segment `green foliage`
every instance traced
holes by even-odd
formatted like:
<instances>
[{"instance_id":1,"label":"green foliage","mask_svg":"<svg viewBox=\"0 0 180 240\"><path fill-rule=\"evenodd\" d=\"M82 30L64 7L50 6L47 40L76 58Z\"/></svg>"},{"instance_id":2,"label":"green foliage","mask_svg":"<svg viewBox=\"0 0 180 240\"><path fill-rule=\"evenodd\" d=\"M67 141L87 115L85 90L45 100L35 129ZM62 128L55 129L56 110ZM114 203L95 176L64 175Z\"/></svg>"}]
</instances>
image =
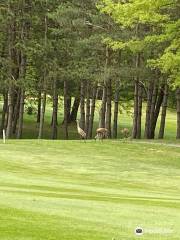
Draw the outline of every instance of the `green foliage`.
<instances>
[{"instance_id":1,"label":"green foliage","mask_svg":"<svg viewBox=\"0 0 180 240\"><path fill-rule=\"evenodd\" d=\"M118 2L110 0L101 0L98 6L101 11L111 16L120 26L122 30L135 29L138 37L134 38L134 34L132 34L131 38L124 41L115 41L109 38L105 39L105 43L112 47L113 50L122 49L128 48L135 53L144 51L147 49L153 49L155 45L159 52L155 51L156 58L154 60L150 60L149 62L151 66L160 68L162 72L168 74L172 81L173 79L175 85L179 85L179 78L180 74L179 63L179 56L180 46L179 39L180 35L179 28L180 30L179 10L180 6L177 0L162 0L154 1L156 0L144 1L140 0L124 1L120 1ZM145 31L145 36L138 36L140 32Z\"/></svg>"}]
</instances>

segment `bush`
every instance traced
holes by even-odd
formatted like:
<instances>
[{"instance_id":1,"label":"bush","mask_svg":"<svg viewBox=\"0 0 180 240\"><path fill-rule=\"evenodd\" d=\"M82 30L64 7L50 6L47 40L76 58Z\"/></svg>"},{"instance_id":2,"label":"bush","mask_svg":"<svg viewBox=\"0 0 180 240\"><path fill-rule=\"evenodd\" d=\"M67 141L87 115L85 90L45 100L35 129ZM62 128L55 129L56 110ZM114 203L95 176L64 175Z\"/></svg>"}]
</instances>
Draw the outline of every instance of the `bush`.
<instances>
[{"instance_id":1,"label":"bush","mask_svg":"<svg viewBox=\"0 0 180 240\"><path fill-rule=\"evenodd\" d=\"M37 111L35 106L30 105L26 105L25 108L25 112L29 115L37 114L36 113Z\"/></svg>"}]
</instances>

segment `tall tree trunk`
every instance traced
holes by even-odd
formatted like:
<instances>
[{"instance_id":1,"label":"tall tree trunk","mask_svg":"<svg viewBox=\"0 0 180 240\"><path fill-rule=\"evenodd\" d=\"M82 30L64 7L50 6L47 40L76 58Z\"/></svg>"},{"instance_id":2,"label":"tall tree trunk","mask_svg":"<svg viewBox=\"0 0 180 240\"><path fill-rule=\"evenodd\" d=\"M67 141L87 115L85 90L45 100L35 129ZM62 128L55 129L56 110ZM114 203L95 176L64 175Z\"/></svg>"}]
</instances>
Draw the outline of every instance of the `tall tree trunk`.
<instances>
[{"instance_id":1,"label":"tall tree trunk","mask_svg":"<svg viewBox=\"0 0 180 240\"><path fill-rule=\"evenodd\" d=\"M41 109L41 99L42 93L41 95L41 90L39 90L38 93L38 102L37 115L37 123L40 123L40 119Z\"/></svg>"},{"instance_id":2,"label":"tall tree trunk","mask_svg":"<svg viewBox=\"0 0 180 240\"><path fill-rule=\"evenodd\" d=\"M138 98L139 92L138 94L139 87L139 83L136 78L135 82L134 93L134 111L133 122L132 137L134 139L136 138L137 134L137 127L138 111Z\"/></svg>"},{"instance_id":3,"label":"tall tree trunk","mask_svg":"<svg viewBox=\"0 0 180 240\"><path fill-rule=\"evenodd\" d=\"M109 77L109 80L107 82L107 104L106 119L106 125L105 125L108 131L108 137L111 138L111 111L112 103L111 105L112 97L112 91L111 80Z\"/></svg>"},{"instance_id":4,"label":"tall tree trunk","mask_svg":"<svg viewBox=\"0 0 180 240\"><path fill-rule=\"evenodd\" d=\"M6 135L7 139L11 137L12 133L13 116L13 87L11 86L9 87L8 96L8 119L7 124Z\"/></svg>"},{"instance_id":5,"label":"tall tree trunk","mask_svg":"<svg viewBox=\"0 0 180 240\"><path fill-rule=\"evenodd\" d=\"M40 119L39 128L38 139L41 139L43 136L44 121L45 117L46 103L46 99L47 95L46 91L47 79L47 67L44 63L43 76L43 88L41 100L41 106ZM44 19L44 46L45 50L47 46L47 37L48 29L47 16L45 16ZM47 57L45 52L44 59L45 63L47 61Z\"/></svg>"},{"instance_id":6,"label":"tall tree trunk","mask_svg":"<svg viewBox=\"0 0 180 240\"><path fill-rule=\"evenodd\" d=\"M162 88L160 88L157 100L154 113L154 119L152 125L152 133L153 133L152 137L156 136L155 135L155 133L157 122L159 115L161 106L163 101L164 91L164 86L164 85L160 87Z\"/></svg>"},{"instance_id":7,"label":"tall tree trunk","mask_svg":"<svg viewBox=\"0 0 180 240\"><path fill-rule=\"evenodd\" d=\"M150 120L149 133L148 138L150 139L154 139L155 135L155 131L153 125L154 127L155 112L156 104L158 93L158 83L156 82L155 81L154 86L153 92L151 105Z\"/></svg>"},{"instance_id":8,"label":"tall tree trunk","mask_svg":"<svg viewBox=\"0 0 180 240\"><path fill-rule=\"evenodd\" d=\"M67 101L67 111L68 119L68 123L70 123L70 119L71 109L71 100L72 100L71 96L68 96Z\"/></svg>"},{"instance_id":9,"label":"tall tree trunk","mask_svg":"<svg viewBox=\"0 0 180 240\"><path fill-rule=\"evenodd\" d=\"M106 46L105 51L105 59L104 74L104 78L103 91L102 100L102 104L100 112L100 116L99 127L103 127L102 128L106 127L106 120L107 112L106 114L107 109L107 105L109 105L109 103L107 103L107 94L111 94L108 91L109 84L110 80L110 72L109 68L110 62L110 50L108 46ZM110 137L111 135L111 129L110 131ZM109 112L108 113L109 115Z\"/></svg>"},{"instance_id":10,"label":"tall tree trunk","mask_svg":"<svg viewBox=\"0 0 180 240\"><path fill-rule=\"evenodd\" d=\"M165 84L164 93L162 108L161 120L159 134L158 138L161 139L165 138L164 137L165 126L166 116L167 109L168 97L168 84Z\"/></svg>"},{"instance_id":11,"label":"tall tree trunk","mask_svg":"<svg viewBox=\"0 0 180 240\"><path fill-rule=\"evenodd\" d=\"M23 81L21 85L20 99L19 118L17 132L17 136L15 136L19 139L22 138L23 129L24 113L24 107L25 101L24 103L25 97L25 81L26 73L27 61L27 57L25 52L24 49L22 49L20 54L21 58L20 57L21 62L20 63L20 67L19 72L20 80ZM25 20L22 22L21 35L21 40L23 43L25 47L26 44L26 40L28 39L30 28L30 24L24 19L25 15L29 13L31 10L31 5L30 0L23 0L23 7L21 12L22 14L22 18ZM28 9L27 7L28 5Z\"/></svg>"},{"instance_id":12,"label":"tall tree trunk","mask_svg":"<svg viewBox=\"0 0 180 240\"><path fill-rule=\"evenodd\" d=\"M104 128L105 126L105 120L106 110L107 96L107 92L106 83L104 82L103 90L102 99L102 103L100 111L100 114L99 127Z\"/></svg>"},{"instance_id":13,"label":"tall tree trunk","mask_svg":"<svg viewBox=\"0 0 180 240\"><path fill-rule=\"evenodd\" d=\"M73 107L72 105L72 110L70 116L70 122L75 122L77 118L78 111L80 103L80 99L79 96L76 96L74 100Z\"/></svg>"},{"instance_id":14,"label":"tall tree trunk","mask_svg":"<svg viewBox=\"0 0 180 240\"><path fill-rule=\"evenodd\" d=\"M89 134L88 132L89 130L90 114L90 85L88 80L87 84L86 99L86 109L85 124L85 131L87 135L88 138Z\"/></svg>"},{"instance_id":15,"label":"tall tree trunk","mask_svg":"<svg viewBox=\"0 0 180 240\"><path fill-rule=\"evenodd\" d=\"M3 107L2 111L1 124L1 135L4 128L5 130L6 126L5 127L6 123L5 125L6 122L6 118L8 106L8 95L6 91L4 91L3 96Z\"/></svg>"},{"instance_id":16,"label":"tall tree trunk","mask_svg":"<svg viewBox=\"0 0 180 240\"><path fill-rule=\"evenodd\" d=\"M178 88L176 92L177 106L177 131L176 138L179 139L180 139L180 88Z\"/></svg>"},{"instance_id":17,"label":"tall tree trunk","mask_svg":"<svg viewBox=\"0 0 180 240\"><path fill-rule=\"evenodd\" d=\"M97 88L97 84L95 84L95 86L93 88L92 100L91 101L90 114L89 127L88 134L88 138L92 138L93 128L94 121L94 117L96 102Z\"/></svg>"},{"instance_id":18,"label":"tall tree trunk","mask_svg":"<svg viewBox=\"0 0 180 240\"><path fill-rule=\"evenodd\" d=\"M46 102L46 91L44 90L41 97L41 104L40 119L39 128L38 139L41 139L43 136L44 120L45 118Z\"/></svg>"},{"instance_id":19,"label":"tall tree trunk","mask_svg":"<svg viewBox=\"0 0 180 240\"><path fill-rule=\"evenodd\" d=\"M80 108L80 116L81 114L80 123L81 127L84 131L85 127L85 82L83 79L81 82L81 93Z\"/></svg>"},{"instance_id":20,"label":"tall tree trunk","mask_svg":"<svg viewBox=\"0 0 180 240\"><path fill-rule=\"evenodd\" d=\"M19 116L18 126L17 131L17 139L23 138L22 137L23 123L24 109L24 105L25 93L24 89L21 89L20 100Z\"/></svg>"},{"instance_id":21,"label":"tall tree trunk","mask_svg":"<svg viewBox=\"0 0 180 240\"><path fill-rule=\"evenodd\" d=\"M141 126L142 110L142 105L143 91L143 87L141 83L139 83L138 96L138 110L137 125L137 134L136 138L139 139L141 138Z\"/></svg>"},{"instance_id":22,"label":"tall tree trunk","mask_svg":"<svg viewBox=\"0 0 180 240\"><path fill-rule=\"evenodd\" d=\"M153 81L150 81L149 83L148 90L147 99L146 114L145 127L144 138L148 139L149 137L150 121L151 106L153 91Z\"/></svg>"},{"instance_id":23,"label":"tall tree trunk","mask_svg":"<svg viewBox=\"0 0 180 240\"><path fill-rule=\"evenodd\" d=\"M117 138L118 126L118 121L119 105L120 89L120 81L118 80L116 80L115 89L114 104L114 113L113 128L113 138Z\"/></svg>"},{"instance_id":24,"label":"tall tree trunk","mask_svg":"<svg viewBox=\"0 0 180 240\"><path fill-rule=\"evenodd\" d=\"M63 123L64 127L64 133L65 139L68 139L68 102L67 104L68 98L68 91L67 82L65 79L64 84L64 125Z\"/></svg>"},{"instance_id":25,"label":"tall tree trunk","mask_svg":"<svg viewBox=\"0 0 180 240\"><path fill-rule=\"evenodd\" d=\"M58 80L54 79L53 84L53 106L52 121L52 139L57 139L57 128L58 122L57 122L58 106L58 98L57 85L57 81Z\"/></svg>"},{"instance_id":26,"label":"tall tree trunk","mask_svg":"<svg viewBox=\"0 0 180 240\"><path fill-rule=\"evenodd\" d=\"M70 119L71 115L71 103L72 99L71 96L67 95L67 115L68 123L72 122L71 121ZM63 118L62 125L64 124L64 120Z\"/></svg>"},{"instance_id":27,"label":"tall tree trunk","mask_svg":"<svg viewBox=\"0 0 180 240\"><path fill-rule=\"evenodd\" d=\"M12 21L10 18L9 22L8 33L8 51L9 69L9 80L8 99L8 113L7 120L6 137L9 138L10 138L12 134L13 116L13 111L14 111L13 107L14 91L14 85L15 77L16 79L15 73L17 73L16 68L17 65L16 60L17 62L15 45L16 35L16 24L14 18ZM8 3L9 11L11 11L11 7Z\"/></svg>"},{"instance_id":28,"label":"tall tree trunk","mask_svg":"<svg viewBox=\"0 0 180 240\"><path fill-rule=\"evenodd\" d=\"M141 109L139 108L142 108L142 85L140 88L140 83L139 74L138 72L135 81L134 98L134 110L133 125L132 134L132 138L137 138L137 136L140 137L141 133L141 129L140 131L141 125ZM141 57L140 53L138 53L135 60L135 66L137 71L137 73L140 67L140 63ZM138 35L138 31L139 27L138 25L136 30L137 32Z\"/></svg>"},{"instance_id":29,"label":"tall tree trunk","mask_svg":"<svg viewBox=\"0 0 180 240\"><path fill-rule=\"evenodd\" d=\"M16 97L14 100L14 106L13 121L13 125L12 130L13 128L13 134L17 133L16 132L17 125L19 116L20 101L21 94L21 90L19 89L18 89Z\"/></svg>"}]
</instances>

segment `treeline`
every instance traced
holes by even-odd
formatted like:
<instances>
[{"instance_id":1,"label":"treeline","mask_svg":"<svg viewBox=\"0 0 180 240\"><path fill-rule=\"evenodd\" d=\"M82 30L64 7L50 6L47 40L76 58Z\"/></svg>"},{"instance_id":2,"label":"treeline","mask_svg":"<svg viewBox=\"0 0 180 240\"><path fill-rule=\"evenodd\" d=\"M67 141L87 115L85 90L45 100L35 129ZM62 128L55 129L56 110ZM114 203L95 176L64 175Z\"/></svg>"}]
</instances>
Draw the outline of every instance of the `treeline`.
<instances>
[{"instance_id":1,"label":"treeline","mask_svg":"<svg viewBox=\"0 0 180 240\"><path fill-rule=\"evenodd\" d=\"M2 0L0 4L0 93L3 98L3 107L1 117L1 132L5 128L7 138L22 138L25 106L25 100L32 98L36 99L37 109L38 139L43 138L45 115L47 104L47 97L51 95L52 101L51 139L58 139L58 123L59 97L63 96L63 105L64 116L63 125L65 138L68 139L68 125L77 119L78 110L80 110L80 126L87 134L87 138L92 138L96 101L101 100L101 107L99 113L99 127L104 127L108 129L109 137L117 138L118 132L118 115L121 102L134 98L134 111L132 133L132 138L142 138L153 139L155 135L156 123L160 116L159 138L163 138L164 134L168 99L173 101L176 91L177 109L177 138L180 138L180 91L178 87L180 59L179 54L179 30L180 23L179 18L180 6L178 2L173 0L145 1L136 0L130 1L118 1L74 0L69 1L47 0ZM142 105L146 101L146 111L145 132L143 137L141 131Z\"/></svg>"}]
</instances>

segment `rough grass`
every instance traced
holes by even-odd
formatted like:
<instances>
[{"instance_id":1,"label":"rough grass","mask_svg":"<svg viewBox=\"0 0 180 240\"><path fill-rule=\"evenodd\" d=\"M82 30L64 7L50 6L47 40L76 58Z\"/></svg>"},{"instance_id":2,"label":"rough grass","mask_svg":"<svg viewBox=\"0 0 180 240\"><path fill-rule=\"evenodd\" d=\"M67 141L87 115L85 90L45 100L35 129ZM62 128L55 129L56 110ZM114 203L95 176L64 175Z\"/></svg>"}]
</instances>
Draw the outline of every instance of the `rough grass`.
<instances>
[{"instance_id":1,"label":"rough grass","mask_svg":"<svg viewBox=\"0 0 180 240\"><path fill-rule=\"evenodd\" d=\"M97 142L89 141L85 143L78 141L49 141L27 140L16 141L10 140L6 145L0 144L0 239L5 240L57 240L61 239L82 240L110 240L114 238L118 240L130 240L137 239L133 230L138 226L142 226L145 232L141 239L150 240L179 239L180 231L180 148L172 145L146 143L122 141L111 141Z\"/></svg>"}]
</instances>

